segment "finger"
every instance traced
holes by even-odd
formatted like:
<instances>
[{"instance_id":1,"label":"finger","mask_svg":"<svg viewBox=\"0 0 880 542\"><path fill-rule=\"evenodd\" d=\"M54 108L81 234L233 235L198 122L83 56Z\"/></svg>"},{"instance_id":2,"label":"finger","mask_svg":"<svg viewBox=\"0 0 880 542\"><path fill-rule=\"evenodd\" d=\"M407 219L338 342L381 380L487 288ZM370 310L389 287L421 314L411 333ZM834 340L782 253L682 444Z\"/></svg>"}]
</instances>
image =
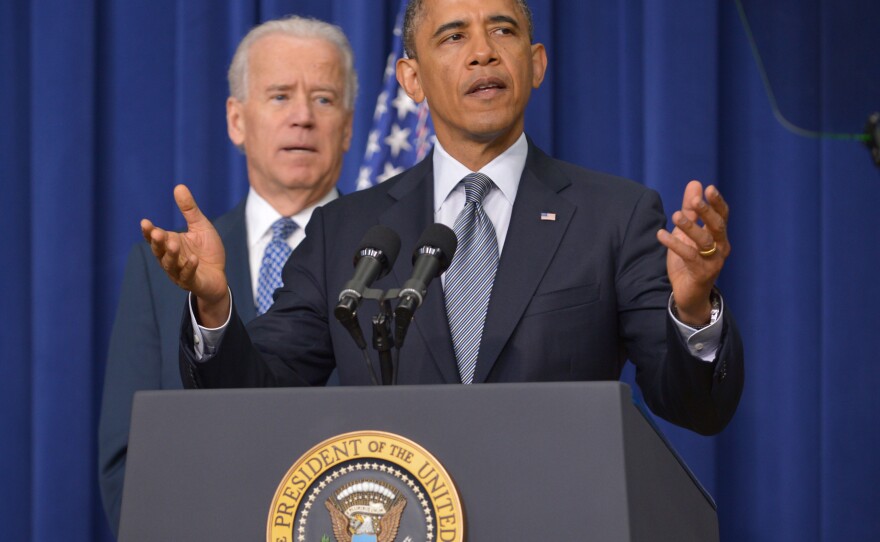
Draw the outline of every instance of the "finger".
<instances>
[{"instance_id":1,"label":"finger","mask_svg":"<svg viewBox=\"0 0 880 542\"><path fill-rule=\"evenodd\" d=\"M701 212L700 217L714 241L720 245L725 244L728 242L726 231L727 225L721 216L714 210L710 208Z\"/></svg>"},{"instance_id":2,"label":"finger","mask_svg":"<svg viewBox=\"0 0 880 542\"><path fill-rule=\"evenodd\" d=\"M145 218L140 221L140 226L142 234L145 240L149 243L151 242L151 235L150 235L152 231L155 227L150 220Z\"/></svg>"},{"instance_id":3,"label":"finger","mask_svg":"<svg viewBox=\"0 0 880 542\"><path fill-rule=\"evenodd\" d=\"M179 209L184 217L190 230L204 228L206 221L209 225L210 223L199 208L189 189L185 185L181 184L174 187L174 197Z\"/></svg>"},{"instance_id":4,"label":"finger","mask_svg":"<svg viewBox=\"0 0 880 542\"><path fill-rule=\"evenodd\" d=\"M674 252L684 260L687 261L695 261L699 255L698 251L695 247L688 244L664 229L662 229L657 232L657 239L668 249Z\"/></svg>"},{"instance_id":5,"label":"finger","mask_svg":"<svg viewBox=\"0 0 880 542\"><path fill-rule=\"evenodd\" d=\"M706 251L712 249L716 242L711 233L705 228L700 227L697 223L687 217L685 213L680 210L673 214L672 219L677 228L681 231L691 240L698 250Z\"/></svg>"},{"instance_id":6,"label":"finger","mask_svg":"<svg viewBox=\"0 0 880 542\"><path fill-rule=\"evenodd\" d=\"M715 208L711 206L704 200L695 203L695 207L700 219L706 227L706 229L713 240L718 243L724 243L727 241L726 230L726 222Z\"/></svg>"},{"instance_id":7,"label":"finger","mask_svg":"<svg viewBox=\"0 0 880 542\"><path fill-rule=\"evenodd\" d=\"M726 257L730 250L727 234L727 223L726 216L729 212L726 204L715 186L711 186L706 189L705 193L706 199L696 199L692 204L698 214L699 218L705 226L718 248L722 255ZM702 250L709 250L708 246Z\"/></svg>"},{"instance_id":8,"label":"finger","mask_svg":"<svg viewBox=\"0 0 880 542\"><path fill-rule=\"evenodd\" d=\"M180 282L184 285L186 285L186 289L190 290L191 283L198 267L198 258L194 256L184 259L184 263L180 270L179 277Z\"/></svg>"},{"instance_id":9,"label":"finger","mask_svg":"<svg viewBox=\"0 0 880 542\"><path fill-rule=\"evenodd\" d=\"M163 258L167 249L166 245L168 234L162 229L157 227L153 227L147 240L155 257L160 260Z\"/></svg>"},{"instance_id":10,"label":"finger","mask_svg":"<svg viewBox=\"0 0 880 542\"><path fill-rule=\"evenodd\" d=\"M174 235L169 237L166 243L164 243L165 253L160 259L160 263L165 271L170 276L176 281L180 280L181 270L186 262L186 256L181 256L181 247L178 236Z\"/></svg>"},{"instance_id":11,"label":"finger","mask_svg":"<svg viewBox=\"0 0 880 542\"><path fill-rule=\"evenodd\" d=\"M703 188L701 183L697 180L693 180L688 183L685 189L682 201L682 210L691 221L696 221L698 217L698 214L694 206L695 202L699 201L703 199Z\"/></svg>"},{"instance_id":12,"label":"finger","mask_svg":"<svg viewBox=\"0 0 880 542\"><path fill-rule=\"evenodd\" d=\"M162 254L160 257L160 264L166 272L172 273L175 268L176 270L178 256L177 252L178 246L168 241L162 245Z\"/></svg>"},{"instance_id":13,"label":"finger","mask_svg":"<svg viewBox=\"0 0 880 542\"><path fill-rule=\"evenodd\" d=\"M706 197L709 203L721 217L725 223L729 221L729 207L728 205L718 190L715 186L710 186L705 190Z\"/></svg>"}]
</instances>

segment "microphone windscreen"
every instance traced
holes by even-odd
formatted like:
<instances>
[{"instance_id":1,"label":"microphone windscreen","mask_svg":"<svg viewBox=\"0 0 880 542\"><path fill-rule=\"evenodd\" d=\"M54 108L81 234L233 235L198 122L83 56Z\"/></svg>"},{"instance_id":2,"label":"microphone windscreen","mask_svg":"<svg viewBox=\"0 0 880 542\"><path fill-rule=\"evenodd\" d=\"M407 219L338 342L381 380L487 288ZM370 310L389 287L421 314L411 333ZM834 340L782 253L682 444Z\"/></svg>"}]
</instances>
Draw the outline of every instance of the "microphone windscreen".
<instances>
[{"instance_id":1,"label":"microphone windscreen","mask_svg":"<svg viewBox=\"0 0 880 542\"><path fill-rule=\"evenodd\" d=\"M440 250L439 258L440 262L440 273L446 270L450 264L455 252L457 248L457 238L453 230L447 226L440 223L435 223L430 225L425 229L418 242L412 258L414 264L422 248L428 246L436 248Z\"/></svg>"},{"instance_id":2,"label":"microphone windscreen","mask_svg":"<svg viewBox=\"0 0 880 542\"><path fill-rule=\"evenodd\" d=\"M362 255L364 250L377 250L381 252L383 256L383 275L388 272L396 260L400 251L401 241L399 236L396 232L384 225L374 225L364 235L355 256L355 266Z\"/></svg>"}]
</instances>

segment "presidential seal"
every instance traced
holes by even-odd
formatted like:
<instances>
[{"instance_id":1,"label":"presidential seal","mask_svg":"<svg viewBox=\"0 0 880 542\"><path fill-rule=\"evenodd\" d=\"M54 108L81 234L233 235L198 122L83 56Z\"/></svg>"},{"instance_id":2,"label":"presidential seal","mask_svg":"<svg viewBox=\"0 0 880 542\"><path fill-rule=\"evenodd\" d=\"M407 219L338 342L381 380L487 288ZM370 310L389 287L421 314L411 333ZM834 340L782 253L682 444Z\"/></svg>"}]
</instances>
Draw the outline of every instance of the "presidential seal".
<instances>
[{"instance_id":1,"label":"presidential seal","mask_svg":"<svg viewBox=\"0 0 880 542\"><path fill-rule=\"evenodd\" d=\"M450 477L440 463L426 450L411 440L390 433L373 431L358 431L333 437L313 447L291 467L276 490L269 513L267 531L267 542L463 542L463 515L459 497Z\"/></svg>"}]
</instances>

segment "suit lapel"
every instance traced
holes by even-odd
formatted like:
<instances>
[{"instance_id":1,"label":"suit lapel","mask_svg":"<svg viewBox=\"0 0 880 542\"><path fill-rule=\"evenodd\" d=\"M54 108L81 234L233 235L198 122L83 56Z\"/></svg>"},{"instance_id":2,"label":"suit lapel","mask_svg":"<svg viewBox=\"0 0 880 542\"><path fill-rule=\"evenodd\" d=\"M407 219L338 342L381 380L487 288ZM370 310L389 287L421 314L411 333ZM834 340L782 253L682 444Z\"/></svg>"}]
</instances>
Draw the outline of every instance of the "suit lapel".
<instances>
[{"instance_id":1,"label":"suit lapel","mask_svg":"<svg viewBox=\"0 0 880 542\"><path fill-rule=\"evenodd\" d=\"M530 142L529 154L518 190L505 243L491 296L474 378L474 382L484 382L512 334L539 285L563 237L576 208L573 204L558 194L571 182L553 165L551 160ZM555 213L555 220L541 220L544 212Z\"/></svg>"},{"instance_id":2,"label":"suit lapel","mask_svg":"<svg viewBox=\"0 0 880 542\"><path fill-rule=\"evenodd\" d=\"M388 193L395 201L379 218L380 222L397 232L401 238L401 251L393 271L395 284L401 285L410 277L413 269L412 254L423 231L433 220L433 159L431 154L407 172ZM441 281L436 278L430 285L423 304L418 310L406 338L406 345L420 339L424 341L426 355L431 357L447 383L460 382L447 321Z\"/></svg>"},{"instance_id":3,"label":"suit lapel","mask_svg":"<svg viewBox=\"0 0 880 542\"><path fill-rule=\"evenodd\" d=\"M249 261L245 215L246 198L231 211L217 220L215 225L223 241L226 252L226 270L228 283L236 301L236 310L245 324L253 319L256 315Z\"/></svg>"}]
</instances>

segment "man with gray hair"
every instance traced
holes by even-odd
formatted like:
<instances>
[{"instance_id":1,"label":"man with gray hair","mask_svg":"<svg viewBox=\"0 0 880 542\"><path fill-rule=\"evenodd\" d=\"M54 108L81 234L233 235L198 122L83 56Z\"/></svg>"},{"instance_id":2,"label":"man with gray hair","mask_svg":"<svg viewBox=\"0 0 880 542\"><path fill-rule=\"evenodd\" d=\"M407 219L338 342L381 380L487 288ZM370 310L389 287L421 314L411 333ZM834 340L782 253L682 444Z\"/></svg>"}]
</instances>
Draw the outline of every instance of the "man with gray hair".
<instances>
[{"instance_id":1,"label":"man with gray hair","mask_svg":"<svg viewBox=\"0 0 880 542\"><path fill-rule=\"evenodd\" d=\"M241 41L233 57L228 74L230 95L226 104L228 137L246 156L250 190L245 200L213 223L226 249L226 276L231 294L240 302L242 319L249 320L269 309L274 290L281 285L280 270L291 251L305 238L305 228L315 208L339 197L335 187L352 134L353 109L358 87L351 46L340 28L318 20L294 17L268 21L252 29ZM109 348L99 432L99 477L104 507L114 533L118 532L133 393L139 390L182 388L178 359L180 311L187 293L169 282L146 242L134 247L129 256Z\"/></svg>"}]
</instances>

